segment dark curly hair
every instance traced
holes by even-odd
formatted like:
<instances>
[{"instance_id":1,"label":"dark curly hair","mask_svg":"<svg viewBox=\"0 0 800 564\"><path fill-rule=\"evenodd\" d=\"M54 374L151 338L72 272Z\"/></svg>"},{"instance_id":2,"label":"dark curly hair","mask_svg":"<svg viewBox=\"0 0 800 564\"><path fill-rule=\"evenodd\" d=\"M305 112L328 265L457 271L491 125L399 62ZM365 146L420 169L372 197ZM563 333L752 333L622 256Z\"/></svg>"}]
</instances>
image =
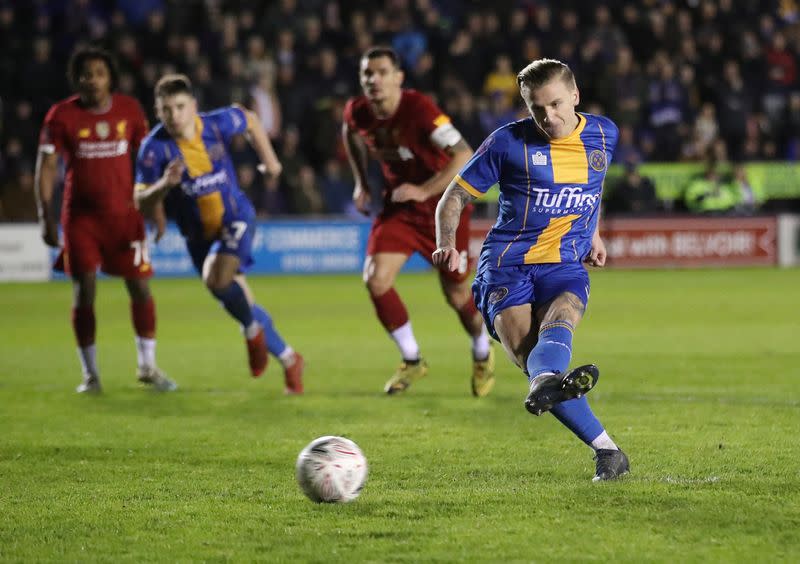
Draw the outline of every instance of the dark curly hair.
<instances>
[{"instance_id":1,"label":"dark curly hair","mask_svg":"<svg viewBox=\"0 0 800 564\"><path fill-rule=\"evenodd\" d=\"M117 87L119 82L119 71L114 57L107 51L99 47L92 46L78 48L74 51L71 56L68 63L67 77L73 90L78 90L80 76L86 63L91 60L100 60L104 62L109 70L110 78L110 88L113 92Z\"/></svg>"}]
</instances>

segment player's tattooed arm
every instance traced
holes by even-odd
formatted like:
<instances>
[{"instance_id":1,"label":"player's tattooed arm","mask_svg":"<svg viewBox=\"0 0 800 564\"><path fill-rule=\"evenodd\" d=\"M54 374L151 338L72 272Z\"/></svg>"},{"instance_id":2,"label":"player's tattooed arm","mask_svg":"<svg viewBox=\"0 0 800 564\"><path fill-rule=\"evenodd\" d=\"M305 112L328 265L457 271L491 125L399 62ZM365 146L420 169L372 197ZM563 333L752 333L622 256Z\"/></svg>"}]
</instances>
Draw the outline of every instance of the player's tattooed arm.
<instances>
[{"instance_id":1,"label":"player's tattooed arm","mask_svg":"<svg viewBox=\"0 0 800 564\"><path fill-rule=\"evenodd\" d=\"M452 181L439 201L436 211L436 238L437 248L432 257L434 265L445 267L452 271L458 268L460 259L458 250L456 248L456 232L459 225L461 214L466 205L474 201L475 197L459 186L456 182Z\"/></svg>"},{"instance_id":2,"label":"player's tattooed arm","mask_svg":"<svg viewBox=\"0 0 800 564\"><path fill-rule=\"evenodd\" d=\"M359 137L357 133L351 130L346 122L342 126L342 136L348 157L348 159L355 181L353 199L357 208L361 213L368 214L370 210L371 190L368 184L367 178L368 150L364 141Z\"/></svg>"}]
</instances>

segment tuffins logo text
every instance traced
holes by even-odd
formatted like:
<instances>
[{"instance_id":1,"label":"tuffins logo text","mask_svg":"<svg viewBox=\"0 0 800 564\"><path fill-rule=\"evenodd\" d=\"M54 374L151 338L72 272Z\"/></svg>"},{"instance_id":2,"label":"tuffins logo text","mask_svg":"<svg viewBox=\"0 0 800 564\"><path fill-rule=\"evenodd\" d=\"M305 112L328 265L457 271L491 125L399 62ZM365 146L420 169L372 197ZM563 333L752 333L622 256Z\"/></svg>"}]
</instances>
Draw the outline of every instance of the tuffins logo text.
<instances>
[{"instance_id":1,"label":"tuffins logo text","mask_svg":"<svg viewBox=\"0 0 800 564\"><path fill-rule=\"evenodd\" d=\"M534 197L533 205L537 213L558 213L570 211L576 211L593 208L600 198L600 193L584 193L582 187L575 186L569 187L560 188L558 193L553 193L545 188L533 188L532 190Z\"/></svg>"}]
</instances>

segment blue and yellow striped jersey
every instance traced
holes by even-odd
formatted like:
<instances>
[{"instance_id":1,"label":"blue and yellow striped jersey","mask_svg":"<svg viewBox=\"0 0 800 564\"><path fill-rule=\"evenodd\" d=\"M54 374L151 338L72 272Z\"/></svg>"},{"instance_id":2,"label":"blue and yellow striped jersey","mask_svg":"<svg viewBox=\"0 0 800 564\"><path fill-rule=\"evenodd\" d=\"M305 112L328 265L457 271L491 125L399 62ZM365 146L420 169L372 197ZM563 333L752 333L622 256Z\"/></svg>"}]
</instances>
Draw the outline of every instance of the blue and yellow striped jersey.
<instances>
[{"instance_id":1,"label":"blue and yellow striped jersey","mask_svg":"<svg viewBox=\"0 0 800 564\"><path fill-rule=\"evenodd\" d=\"M458 185L477 198L498 183L500 191L498 219L487 236L481 254L480 265L496 267L546 263L581 262L591 250L591 240L598 221L603 181L618 139L618 129L612 121L602 116L579 113L579 125L568 137L550 141L541 134L530 117L499 128L488 137L455 179Z\"/></svg>"},{"instance_id":2,"label":"blue and yellow striped jersey","mask_svg":"<svg viewBox=\"0 0 800 564\"><path fill-rule=\"evenodd\" d=\"M222 226L254 214L252 205L239 188L234 167L229 154L230 141L234 135L244 133L247 127L246 118L242 110L235 107L226 107L207 113L199 113L196 119L196 137L191 140L174 140L161 124L154 128L141 145L136 164L136 188L154 183L160 178L170 161L176 158L182 159L186 167L180 187L169 192L165 200L167 210L176 220L184 236L191 239L212 239L218 236Z\"/></svg>"}]
</instances>

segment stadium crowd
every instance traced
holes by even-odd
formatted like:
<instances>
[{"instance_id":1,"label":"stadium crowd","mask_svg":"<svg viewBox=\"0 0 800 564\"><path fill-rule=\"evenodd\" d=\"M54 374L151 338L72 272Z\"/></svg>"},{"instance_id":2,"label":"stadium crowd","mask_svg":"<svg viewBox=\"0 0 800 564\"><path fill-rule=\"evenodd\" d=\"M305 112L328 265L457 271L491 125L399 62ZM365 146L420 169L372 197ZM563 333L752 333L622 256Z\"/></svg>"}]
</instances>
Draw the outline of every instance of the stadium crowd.
<instances>
[{"instance_id":1,"label":"stadium crowd","mask_svg":"<svg viewBox=\"0 0 800 564\"><path fill-rule=\"evenodd\" d=\"M255 156L243 139L234 151L240 183L262 217L287 214L356 214L351 202L352 181L340 135L343 107L348 97L359 93L358 66L360 53L373 44L392 45L400 54L406 74L405 85L433 94L474 149L497 126L526 115L518 96L515 73L531 60L545 56L568 62L581 83L581 111L609 115L621 128L615 162L629 165L657 161L717 161L792 160L800 159L800 4L794 0L614 0L589 4L565 0L495 0L491 3L463 0L91 0L0 0L0 220L35 220L33 173L39 129L48 106L69 94L65 73L67 57L77 44L89 42L105 46L117 56L121 72L120 90L139 99L153 124L153 85L164 72L184 72L192 79L201 109L239 102L255 111L277 150L285 170L279 179L262 177L256 170Z\"/></svg>"}]
</instances>

